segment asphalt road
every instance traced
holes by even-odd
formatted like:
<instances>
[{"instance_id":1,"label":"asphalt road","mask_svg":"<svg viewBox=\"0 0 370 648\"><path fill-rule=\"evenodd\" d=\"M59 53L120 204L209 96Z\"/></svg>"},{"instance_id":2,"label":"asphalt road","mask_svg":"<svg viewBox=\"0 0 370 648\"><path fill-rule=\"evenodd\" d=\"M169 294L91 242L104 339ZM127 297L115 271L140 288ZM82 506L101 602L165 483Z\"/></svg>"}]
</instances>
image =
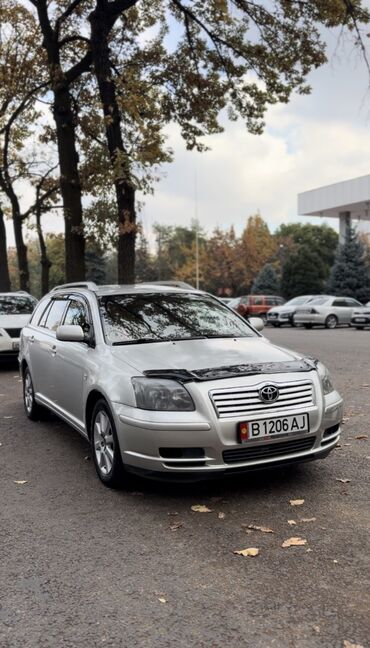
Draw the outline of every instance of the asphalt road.
<instances>
[{"instance_id":1,"label":"asphalt road","mask_svg":"<svg viewBox=\"0 0 370 648\"><path fill-rule=\"evenodd\" d=\"M80 436L54 417L42 423L29 423L23 412L20 383L16 367L0 369L0 648L182 647L186 648L257 647L342 648L346 643L370 647L370 365L369 361L370 331L267 329L266 335L279 344L318 356L328 365L347 404L341 445L325 460L288 469L190 486L171 486L139 481L134 490L117 492L106 489L96 478L88 446ZM282 548L283 540L296 535L308 540L306 545ZM241 557L232 552L249 547L260 548L258 557ZM213 510L208 513L192 512L191 505L202 504ZM249 524L271 528L275 533L246 529ZM304 505L293 507L289 501L304 498ZM368 439L355 439L364 433Z\"/></svg>"}]
</instances>

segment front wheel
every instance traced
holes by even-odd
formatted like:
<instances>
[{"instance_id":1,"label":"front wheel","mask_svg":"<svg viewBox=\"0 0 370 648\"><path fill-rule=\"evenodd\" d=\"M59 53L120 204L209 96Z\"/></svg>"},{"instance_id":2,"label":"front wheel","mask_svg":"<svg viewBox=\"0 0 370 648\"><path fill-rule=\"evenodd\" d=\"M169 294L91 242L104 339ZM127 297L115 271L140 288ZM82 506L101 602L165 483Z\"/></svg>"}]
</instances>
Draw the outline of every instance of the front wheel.
<instances>
[{"instance_id":1,"label":"front wheel","mask_svg":"<svg viewBox=\"0 0 370 648\"><path fill-rule=\"evenodd\" d=\"M44 408L37 404L35 400L33 383L31 375L28 367L26 367L23 373L23 401L26 414L29 419L34 421L39 420L45 417L46 411Z\"/></svg>"},{"instance_id":2,"label":"front wheel","mask_svg":"<svg viewBox=\"0 0 370 648\"><path fill-rule=\"evenodd\" d=\"M338 323L338 318L334 315L328 315L325 321L325 327L329 329L333 329L337 327Z\"/></svg>"},{"instance_id":3,"label":"front wheel","mask_svg":"<svg viewBox=\"0 0 370 648\"><path fill-rule=\"evenodd\" d=\"M96 470L99 478L105 485L111 488L120 488L123 484L125 471L122 460L114 421L108 405L105 400L101 399L96 404L93 411L90 434L93 458Z\"/></svg>"},{"instance_id":4,"label":"front wheel","mask_svg":"<svg viewBox=\"0 0 370 648\"><path fill-rule=\"evenodd\" d=\"M364 330L364 327L362 326L356 326L356 328L355 326L356 330Z\"/></svg>"}]
</instances>

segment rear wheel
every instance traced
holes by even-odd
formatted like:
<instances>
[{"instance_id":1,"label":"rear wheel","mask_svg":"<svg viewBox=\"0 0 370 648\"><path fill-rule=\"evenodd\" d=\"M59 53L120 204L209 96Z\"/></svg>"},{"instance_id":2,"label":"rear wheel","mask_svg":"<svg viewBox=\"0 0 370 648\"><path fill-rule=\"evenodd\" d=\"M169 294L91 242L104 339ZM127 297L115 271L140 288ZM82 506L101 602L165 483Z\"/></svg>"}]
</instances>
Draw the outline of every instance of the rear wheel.
<instances>
[{"instance_id":1,"label":"rear wheel","mask_svg":"<svg viewBox=\"0 0 370 648\"><path fill-rule=\"evenodd\" d=\"M111 488L118 488L123 485L125 473L114 421L106 400L101 399L96 404L93 411L90 434L93 458L97 473L101 481L107 486Z\"/></svg>"},{"instance_id":2,"label":"rear wheel","mask_svg":"<svg viewBox=\"0 0 370 648\"><path fill-rule=\"evenodd\" d=\"M36 403L34 394L34 390L32 378L28 367L26 367L23 373L23 398L24 406L27 417L31 420L39 420L45 417L46 413L45 409Z\"/></svg>"},{"instance_id":3,"label":"rear wheel","mask_svg":"<svg viewBox=\"0 0 370 648\"><path fill-rule=\"evenodd\" d=\"M355 326L356 330L364 330L364 327L362 326L356 326L356 328Z\"/></svg>"},{"instance_id":4,"label":"rear wheel","mask_svg":"<svg viewBox=\"0 0 370 648\"><path fill-rule=\"evenodd\" d=\"M331 314L332 315L328 315L325 321L325 327L329 329L333 329L337 327L338 323L338 319L335 315Z\"/></svg>"}]
</instances>

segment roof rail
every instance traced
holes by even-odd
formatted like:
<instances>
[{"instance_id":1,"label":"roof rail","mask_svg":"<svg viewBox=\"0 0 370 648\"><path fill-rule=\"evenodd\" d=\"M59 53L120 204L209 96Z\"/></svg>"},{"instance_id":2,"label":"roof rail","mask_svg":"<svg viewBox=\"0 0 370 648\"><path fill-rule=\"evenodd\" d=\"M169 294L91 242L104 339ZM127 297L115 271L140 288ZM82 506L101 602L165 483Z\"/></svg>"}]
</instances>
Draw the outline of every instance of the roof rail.
<instances>
[{"instance_id":1,"label":"roof rail","mask_svg":"<svg viewBox=\"0 0 370 648\"><path fill-rule=\"evenodd\" d=\"M85 281L87 282L78 282L68 283L56 286L52 289L52 292L60 289L75 288L86 288L92 291L97 291L98 287L95 283L90 281Z\"/></svg>"}]
</instances>

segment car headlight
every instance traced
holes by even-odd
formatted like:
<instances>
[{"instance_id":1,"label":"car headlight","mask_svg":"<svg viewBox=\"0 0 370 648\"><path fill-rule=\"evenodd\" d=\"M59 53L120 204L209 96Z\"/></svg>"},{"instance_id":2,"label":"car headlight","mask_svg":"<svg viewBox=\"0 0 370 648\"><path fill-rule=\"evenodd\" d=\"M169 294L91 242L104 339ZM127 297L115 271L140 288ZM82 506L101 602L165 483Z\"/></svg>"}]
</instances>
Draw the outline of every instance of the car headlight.
<instances>
[{"instance_id":1,"label":"car headlight","mask_svg":"<svg viewBox=\"0 0 370 648\"><path fill-rule=\"evenodd\" d=\"M324 395L326 395L334 391L334 388L330 374L328 370L325 365L320 362L317 363L317 368L321 381Z\"/></svg>"},{"instance_id":2,"label":"car headlight","mask_svg":"<svg viewBox=\"0 0 370 648\"><path fill-rule=\"evenodd\" d=\"M184 386L174 380L166 379L157 379L134 377L132 382L136 399L136 404L138 408L142 409L160 411L194 411L195 407L192 398Z\"/></svg>"}]
</instances>

